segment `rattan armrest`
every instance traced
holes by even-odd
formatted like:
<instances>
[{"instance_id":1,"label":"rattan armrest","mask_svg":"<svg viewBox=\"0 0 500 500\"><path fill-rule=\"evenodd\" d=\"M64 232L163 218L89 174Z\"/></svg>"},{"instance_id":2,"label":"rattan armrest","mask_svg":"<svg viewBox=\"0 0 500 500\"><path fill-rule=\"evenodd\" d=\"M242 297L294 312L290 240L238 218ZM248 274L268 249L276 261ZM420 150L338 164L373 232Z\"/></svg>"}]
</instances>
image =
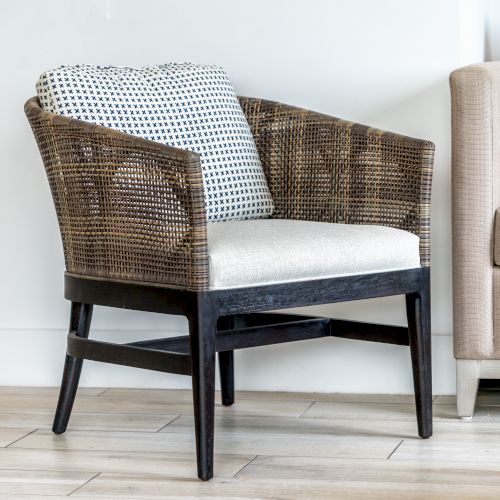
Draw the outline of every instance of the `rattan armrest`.
<instances>
[{"instance_id":1,"label":"rattan armrest","mask_svg":"<svg viewBox=\"0 0 500 500\"><path fill-rule=\"evenodd\" d=\"M253 132L271 191L275 207L274 218L298 219L341 223L386 225L410 231L420 237L421 265L430 266L430 198L434 143L383 131L314 112L274 102L241 96L240 101Z\"/></svg>"},{"instance_id":2,"label":"rattan armrest","mask_svg":"<svg viewBox=\"0 0 500 500\"><path fill-rule=\"evenodd\" d=\"M206 289L208 281L206 223L202 174L198 155L189 151L171 147L100 126L46 112L41 109L37 99L33 98L26 103L25 111L33 130L45 165L62 235L67 270L74 274L124 280L160 283L197 291Z\"/></svg>"}]
</instances>

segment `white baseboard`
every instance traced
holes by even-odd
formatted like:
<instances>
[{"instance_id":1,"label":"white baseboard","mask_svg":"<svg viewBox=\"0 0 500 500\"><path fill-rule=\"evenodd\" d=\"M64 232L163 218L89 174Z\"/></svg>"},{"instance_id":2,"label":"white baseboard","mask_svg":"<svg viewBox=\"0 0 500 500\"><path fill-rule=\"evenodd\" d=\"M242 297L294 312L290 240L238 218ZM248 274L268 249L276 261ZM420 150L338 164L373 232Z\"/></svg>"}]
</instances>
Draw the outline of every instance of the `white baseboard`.
<instances>
[{"instance_id":1,"label":"white baseboard","mask_svg":"<svg viewBox=\"0 0 500 500\"><path fill-rule=\"evenodd\" d=\"M408 394L413 392L410 357L408 348L361 341L326 338L236 351L236 388L242 390L364 393ZM2 349L0 353L0 385L39 386L56 386L60 384L64 360L66 336L64 331L32 330L13 330L3 329L0 333L2 337ZM90 387L140 387L163 388L190 388L190 377L181 376L85 361L80 385ZM433 352L433 381L435 394L451 394L455 392L455 362L453 357L451 336L434 336L432 344ZM148 331L122 332L102 330L92 333L93 338L122 343L141 339L179 335L181 332Z\"/></svg>"}]
</instances>

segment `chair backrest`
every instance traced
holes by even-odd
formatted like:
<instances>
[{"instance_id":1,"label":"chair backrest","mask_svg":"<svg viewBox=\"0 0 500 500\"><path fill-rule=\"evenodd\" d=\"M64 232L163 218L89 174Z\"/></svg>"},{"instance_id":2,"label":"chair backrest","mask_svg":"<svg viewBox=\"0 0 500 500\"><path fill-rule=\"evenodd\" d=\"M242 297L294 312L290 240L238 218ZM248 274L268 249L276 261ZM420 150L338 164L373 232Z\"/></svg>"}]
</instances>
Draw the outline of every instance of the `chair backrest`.
<instances>
[{"instance_id":1,"label":"chair backrest","mask_svg":"<svg viewBox=\"0 0 500 500\"><path fill-rule=\"evenodd\" d=\"M336 223L385 225L408 231L420 236L421 266L430 266L430 203L434 146L431 142L388 132L286 104L248 97L241 97L240 101L253 133L274 202L273 218L306 220Z\"/></svg>"},{"instance_id":2,"label":"chair backrest","mask_svg":"<svg viewBox=\"0 0 500 500\"><path fill-rule=\"evenodd\" d=\"M26 102L25 111L37 141L47 174L58 218L63 244L67 271L74 274L111 279L168 284L198 291L208 287L206 223L202 174L198 155L104 127L53 114L42 109L36 97Z\"/></svg>"}]
</instances>

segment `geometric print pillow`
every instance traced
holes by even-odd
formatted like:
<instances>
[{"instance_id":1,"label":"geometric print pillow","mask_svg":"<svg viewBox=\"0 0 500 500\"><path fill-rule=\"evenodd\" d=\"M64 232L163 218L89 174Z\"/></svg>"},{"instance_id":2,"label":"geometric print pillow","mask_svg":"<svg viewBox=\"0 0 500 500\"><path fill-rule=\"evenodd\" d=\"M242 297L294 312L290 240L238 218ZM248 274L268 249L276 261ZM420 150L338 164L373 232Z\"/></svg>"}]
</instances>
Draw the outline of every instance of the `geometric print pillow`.
<instances>
[{"instance_id":1,"label":"geometric print pillow","mask_svg":"<svg viewBox=\"0 0 500 500\"><path fill-rule=\"evenodd\" d=\"M222 68L215 66L170 63L140 68L84 65L62 66L43 73L37 84L37 94L42 108L53 113L91 122L172 146L193 151L200 155L204 181L204 189L207 218L209 222L269 217L273 211L273 203L251 131L228 76Z\"/></svg>"}]
</instances>

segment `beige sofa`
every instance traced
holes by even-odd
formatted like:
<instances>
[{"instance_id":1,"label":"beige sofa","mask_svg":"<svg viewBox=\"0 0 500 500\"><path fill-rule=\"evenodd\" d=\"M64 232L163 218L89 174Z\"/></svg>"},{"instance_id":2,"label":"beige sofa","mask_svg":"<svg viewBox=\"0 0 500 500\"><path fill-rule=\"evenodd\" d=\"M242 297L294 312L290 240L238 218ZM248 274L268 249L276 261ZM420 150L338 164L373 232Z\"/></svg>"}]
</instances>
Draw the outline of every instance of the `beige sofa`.
<instances>
[{"instance_id":1,"label":"beige sofa","mask_svg":"<svg viewBox=\"0 0 500 500\"><path fill-rule=\"evenodd\" d=\"M497 212L500 206L500 61L472 65L454 71L450 76L452 115L452 177L454 329L454 353L457 360L457 408L459 416L470 418L473 414L479 378L500 379L500 217Z\"/></svg>"}]
</instances>

